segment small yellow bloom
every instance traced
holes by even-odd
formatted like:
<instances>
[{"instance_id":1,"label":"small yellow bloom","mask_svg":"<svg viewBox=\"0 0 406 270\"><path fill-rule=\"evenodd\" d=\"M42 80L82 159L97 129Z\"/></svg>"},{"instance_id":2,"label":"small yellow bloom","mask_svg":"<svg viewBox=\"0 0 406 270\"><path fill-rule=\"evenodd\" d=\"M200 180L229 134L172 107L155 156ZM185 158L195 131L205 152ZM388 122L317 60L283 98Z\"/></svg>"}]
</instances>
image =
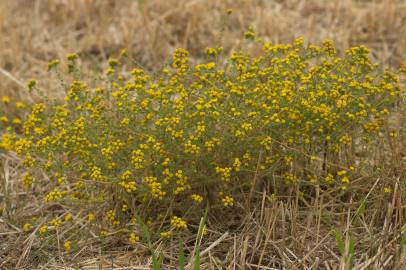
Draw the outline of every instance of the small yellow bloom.
<instances>
[{"instance_id":1,"label":"small yellow bloom","mask_svg":"<svg viewBox=\"0 0 406 270\"><path fill-rule=\"evenodd\" d=\"M341 170L337 172L338 177L339 176L342 176L346 174L348 172L344 170Z\"/></svg>"},{"instance_id":2,"label":"small yellow bloom","mask_svg":"<svg viewBox=\"0 0 406 270\"><path fill-rule=\"evenodd\" d=\"M43 225L39 228L39 232L41 235L46 233L48 230L48 226L47 225Z\"/></svg>"},{"instance_id":3,"label":"small yellow bloom","mask_svg":"<svg viewBox=\"0 0 406 270\"><path fill-rule=\"evenodd\" d=\"M350 182L349 178L346 176L344 176L341 180L342 183L347 184Z\"/></svg>"},{"instance_id":4,"label":"small yellow bloom","mask_svg":"<svg viewBox=\"0 0 406 270\"><path fill-rule=\"evenodd\" d=\"M27 86L29 91L33 91L31 90L36 86L37 82L36 80L32 79L27 82ZM18 108L17 104L16 102L16 105Z\"/></svg>"},{"instance_id":5,"label":"small yellow bloom","mask_svg":"<svg viewBox=\"0 0 406 270\"><path fill-rule=\"evenodd\" d=\"M130 119L128 118L123 118L121 122L119 123L123 126L128 126L130 121Z\"/></svg>"},{"instance_id":6,"label":"small yellow bloom","mask_svg":"<svg viewBox=\"0 0 406 270\"><path fill-rule=\"evenodd\" d=\"M32 227L33 226L29 223L27 223L23 225L23 231L26 232L30 231Z\"/></svg>"},{"instance_id":7,"label":"small yellow bloom","mask_svg":"<svg viewBox=\"0 0 406 270\"><path fill-rule=\"evenodd\" d=\"M390 187L384 187L384 193L391 193L392 192L392 188Z\"/></svg>"},{"instance_id":8,"label":"small yellow bloom","mask_svg":"<svg viewBox=\"0 0 406 270\"><path fill-rule=\"evenodd\" d=\"M54 219L50 222L51 224L52 225L56 227L59 227L60 226L62 222L58 219Z\"/></svg>"},{"instance_id":9,"label":"small yellow bloom","mask_svg":"<svg viewBox=\"0 0 406 270\"><path fill-rule=\"evenodd\" d=\"M184 230L187 229L187 225L186 221L179 217L175 216L173 216L171 220L171 225L175 228L180 230Z\"/></svg>"},{"instance_id":10,"label":"small yellow bloom","mask_svg":"<svg viewBox=\"0 0 406 270\"><path fill-rule=\"evenodd\" d=\"M3 96L1 99L2 103L7 104L11 103L10 102L10 98L7 96Z\"/></svg>"},{"instance_id":11,"label":"small yellow bloom","mask_svg":"<svg viewBox=\"0 0 406 270\"><path fill-rule=\"evenodd\" d=\"M172 231L163 231L165 232L161 232L160 235L162 238L171 238L173 234Z\"/></svg>"},{"instance_id":12,"label":"small yellow bloom","mask_svg":"<svg viewBox=\"0 0 406 270\"><path fill-rule=\"evenodd\" d=\"M65 222L70 221L73 219L73 215L70 213L68 213L64 218Z\"/></svg>"},{"instance_id":13,"label":"small yellow bloom","mask_svg":"<svg viewBox=\"0 0 406 270\"><path fill-rule=\"evenodd\" d=\"M397 132L395 131L391 131L389 134L390 137L395 138L397 137Z\"/></svg>"},{"instance_id":14,"label":"small yellow bloom","mask_svg":"<svg viewBox=\"0 0 406 270\"><path fill-rule=\"evenodd\" d=\"M137 234L133 233L131 233L129 237L129 242L133 245L134 245L139 242L140 238Z\"/></svg>"},{"instance_id":15,"label":"small yellow bloom","mask_svg":"<svg viewBox=\"0 0 406 270\"><path fill-rule=\"evenodd\" d=\"M14 118L12 122L14 123L12 124L19 125L22 123L21 119L17 118L15 118L15 120Z\"/></svg>"},{"instance_id":16,"label":"small yellow bloom","mask_svg":"<svg viewBox=\"0 0 406 270\"><path fill-rule=\"evenodd\" d=\"M106 237L108 234L109 233L105 230L101 230L100 233L100 237Z\"/></svg>"},{"instance_id":17,"label":"small yellow bloom","mask_svg":"<svg viewBox=\"0 0 406 270\"><path fill-rule=\"evenodd\" d=\"M9 122L9 119L5 116L0 116L0 122L7 123Z\"/></svg>"},{"instance_id":18,"label":"small yellow bloom","mask_svg":"<svg viewBox=\"0 0 406 270\"><path fill-rule=\"evenodd\" d=\"M75 53L71 53L73 54L68 54L66 57L67 60L70 61L76 61L74 60L78 59L78 55Z\"/></svg>"},{"instance_id":19,"label":"small yellow bloom","mask_svg":"<svg viewBox=\"0 0 406 270\"><path fill-rule=\"evenodd\" d=\"M27 107L23 102L16 102L15 104L16 108L21 109L23 109Z\"/></svg>"},{"instance_id":20,"label":"small yellow bloom","mask_svg":"<svg viewBox=\"0 0 406 270\"><path fill-rule=\"evenodd\" d=\"M234 204L234 200L233 198L229 196L225 196L222 200L223 205L226 207L232 207Z\"/></svg>"},{"instance_id":21,"label":"small yellow bloom","mask_svg":"<svg viewBox=\"0 0 406 270\"><path fill-rule=\"evenodd\" d=\"M203 197L200 195L196 194L192 194L190 197L192 200L198 203L201 203L203 201Z\"/></svg>"},{"instance_id":22,"label":"small yellow bloom","mask_svg":"<svg viewBox=\"0 0 406 270\"><path fill-rule=\"evenodd\" d=\"M208 230L206 224L203 228L202 233L203 236L207 236L208 234Z\"/></svg>"},{"instance_id":23,"label":"small yellow bloom","mask_svg":"<svg viewBox=\"0 0 406 270\"><path fill-rule=\"evenodd\" d=\"M47 71L49 71L55 68L59 65L60 61L57 59L50 61L47 66Z\"/></svg>"},{"instance_id":24,"label":"small yellow bloom","mask_svg":"<svg viewBox=\"0 0 406 270\"><path fill-rule=\"evenodd\" d=\"M122 49L120 53L120 57L124 57L122 58L128 57L128 53L127 49L123 48L125 49Z\"/></svg>"},{"instance_id":25,"label":"small yellow bloom","mask_svg":"<svg viewBox=\"0 0 406 270\"><path fill-rule=\"evenodd\" d=\"M96 219L95 218L94 214L90 213L88 215L88 222L92 222Z\"/></svg>"},{"instance_id":26,"label":"small yellow bloom","mask_svg":"<svg viewBox=\"0 0 406 270\"><path fill-rule=\"evenodd\" d=\"M32 186L33 180L33 176L28 173L25 173L22 177L22 181L24 186L28 188Z\"/></svg>"},{"instance_id":27,"label":"small yellow bloom","mask_svg":"<svg viewBox=\"0 0 406 270\"><path fill-rule=\"evenodd\" d=\"M71 241L65 241L64 243L64 247L66 251L70 251L72 247L72 245Z\"/></svg>"}]
</instances>

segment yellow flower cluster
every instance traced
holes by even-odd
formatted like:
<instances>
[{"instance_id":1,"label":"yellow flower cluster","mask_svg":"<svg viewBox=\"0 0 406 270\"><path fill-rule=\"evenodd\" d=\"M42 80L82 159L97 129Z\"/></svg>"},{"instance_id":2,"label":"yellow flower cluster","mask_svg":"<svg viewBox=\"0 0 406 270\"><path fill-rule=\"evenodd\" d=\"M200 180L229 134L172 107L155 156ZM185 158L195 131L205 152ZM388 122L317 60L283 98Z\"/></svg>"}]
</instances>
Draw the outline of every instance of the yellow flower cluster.
<instances>
[{"instance_id":1,"label":"yellow flower cluster","mask_svg":"<svg viewBox=\"0 0 406 270\"><path fill-rule=\"evenodd\" d=\"M163 238L171 238L173 235L172 231L164 231L160 233L160 236Z\"/></svg>"},{"instance_id":2,"label":"yellow flower cluster","mask_svg":"<svg viewBox=\"0 0 406 270\"><path fill-rule=\"evenodd\" d=\"M51 220L50 224L55 227L59 227L61 224L62 223L61 220L60 220L56 218L52 220Z\"/></svg>"},{"instance_id":3,"label":"yellow flower cluster","mask_svg":"<svg viewBox=\"0 0 406 270\"><path fill-rule=\"evenodd\" d=\"M24 173L24 175L22 177L22 182L24 186L29 188L30 187L32 186L33 181L33 177L32 175L28 173Z\"/></svg>"},{"instance_id":4,"label":"yellow flower cluster","mask_svg":"<svg viewBox=\"0 0 406 270\"><path fill-rule=\"evenodd\" d=\"M162 184L158 182L157 178L152 176L148 176L144 178L144 181L148 186L150 190L151 197L154 199L162 200L163 198L166 194L166 192L162 190Z\"/></svg>"},{"instance_id":5,"label":"yellow flower cluster","mask_svg":"<svg viewBox=\"0 0 406 270\"><path fill-rule=\"evenodd\" d=\"M129 242L133 245L134 245L138 243L140 239L139 235L135 234L136 233L131 233L128 240L129 240Z\"/></svg>"},{"instance_id":6,"label":"yellow flower cluster","mask_svg":"<svg viewBox=\"0 0 406 270\"><path fill-rule=\"evenodd\" d=\"M226 207L232 207L234 204L234 200L233 198L229 196L225 196L222 200L223 205Z\"/></svg>"},{"instance_id":7,"label":"yellow flower cluster","mask_svg":"<svg viewBox=\"0 0 406 270\"><path fill-rule=\"evenodd\" d=\"M217 166L215 169L217 174L221 175L220 176L221 180L226 182L230 181L232 168L231 167L227 167L223 168Z\"/></svg>"},{"instance_id":8,"label":"yellow flower cluster","mask_svg":"<svg viewBox=\"0 0 406 270\"><path fill-rule=\"evenodd\" d=\"M38 103L32 104L20 124L0 120L0 151L13 151L21 157L26 173L22 177L22 183L28 188L41 184L45 204L57 201L68 209L77 209L79 214L88 213L89 226L107 237L113 230L126 228L140 208L143 217L151 219L147 226L158 228L167 223L166 214L169 207L178 215L169 219L172 229L184 230L196 211L202 211L202 200L230 208L239 201L239 192L252 188L253 178L271 182L281 192L294 185L298 190L313 184L348 192L353 178L357 177L358 169L349 169L350 165L369 161L355 155L349 155L350 151L364 149L375 143L378 136L384 129L393 107L406 95L399 83L399 74L388 69L382 70L370 60L368 49L363 46L348 49L340 56L331 41L326 41L320 46L304 43L303 39L298 39L291 44L273 44L260 41L250 27L244 37L262 44L262 53L254 55L239 50L226 57L221 48L208 48L206 52L208 61L191 66L187 50L178 49L174 52L171 63L152 76L140 68L125 71L124 54L118 59L110 59L108 70L99 75L103 79L96 85L88 85L81 81L66 79L66 98L58 104ZM57 181L48 181L37 176L38 170L45 170ZM76 69L78 55L68 55L69 69ZM168 225L162 229L161 237L167 238L173 235ZM36 81L29 81L28 89L37 90ZM48 66L50 70L62 68L54 61ZM1 101L4 106L12 104L11 100L3 97ZM129 243L137 242L137 235L130 234ZM41 227L39 231L43 234L49 229ZM275 198L284 197L276 193Z\"/></svg>"},{"instance_id":9,"label":"yellow flower cluster","mask_svg":"<svg viewBox=\"0 0 406 270\"><path fill-rule=\"evenodd\" d=\"M50 192L46 195L44 199L46 203L47 202L52 202L57 200L61 198L62 198L63 195L64 194L57 189L54 189L54 190Z\"/></svg>"},{"instance_id":10,"label":"yellow flower cluster","mask_svg":"<svg viewBox=\"0 0 406 270\"><path fill-rule=\"evenodd\" d=\"M197 194L193 194L190 196L191 200L192 200L198 203L201 203L203 201L203 197L201 195Z\"/></svg>"},{"instance_id":11,"label":"yellow flower cluster","mask_svg":"<svg viewBox=\"0 0 406 270\"><path fill-rule=\"evenodd\" d=\"M175 216L174 215L171 219L171 226L175 228L176 229L183 230L187 229L187 225L186 221L179 217Z\"/></svg>"},{"instance_id":12,"label":"yellow flower cluster","mask_svg":"<svg viewBox=\"0 0 406 270\"><path fill-rule=\"evenodd\" d=\"M118 184L123 187L126 191L126 192L131 193L135 191L136 191L137 187L136 189L136 183L137 182L133 181L126 182L123 181Z\"/></svg>"},{"instance_id":13,"label":"yellow flower cluster","mask_svg":"<svg viewBox=\"0 0 406 270\"><path fill-rule=\"evenodd\" d=\"M39 234L43 235L44 234L47 232L48 232L48 226L46 225L42 225L39 229Z\"/></svg>"},{"instance_id":14,"label":"yellow flower cluster","mask_svg":"<svg viewBox=\"0 0 406 270\"><path fill-rule=\"evenodd\" d=\"M8 133L4 133L0 139L0 150L4 150L8 151L13 149L14 145L14 139L12 135Z\"/></svg>"}]
</instances>

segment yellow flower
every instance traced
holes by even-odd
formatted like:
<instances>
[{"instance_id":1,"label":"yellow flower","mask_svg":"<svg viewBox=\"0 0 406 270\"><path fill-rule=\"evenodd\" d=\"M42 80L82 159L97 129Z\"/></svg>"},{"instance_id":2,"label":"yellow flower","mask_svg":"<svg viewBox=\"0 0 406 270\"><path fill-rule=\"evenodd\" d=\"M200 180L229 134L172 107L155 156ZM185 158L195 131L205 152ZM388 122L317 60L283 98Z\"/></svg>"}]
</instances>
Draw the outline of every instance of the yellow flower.
<instances>
[{"instance_id":1,"label":"yellow flower","mask_svg":"<svg viewBox=\"0 0 406 270\"><path fill-rule=\"evenodd\" d=\"M344 170L341 170L337 172L338 177L339 176L342 176L346 174L348 172Z\"/></svg>"},{"instance_id":2,"label":"yellow flower","mask_svg":"<svg viewBox=\"0 0 406 270\"><path fill-rule=\"evenodd\" d=\"M186 221L179 217L175 216L174 215L171 219L171 225L176 229L183 230L187 229L187 225Z\"/></svg>"},{"instance_id":3,"label":"yellow flower","mask_svg":"<svg viewBox=\"0 0 406 270\"><path fill-rule=\"evenodd\" d=\"M90 213L88 215L88 222L92 222L96 219L95 218L94 214Z\"/></svg>"},{"instance_id":4,"label":"yellow flower","mask_svg":"<svg viewBox=\"0 0 406 270\"><path fill-rule=\"evenodd\" d=\"M174 234L170 231L163 231L165 232L161 232L160 235L162 238L171 238L173 235Z\"/></svg>"},{"instance_id":5,"label":"yellow flower","mask_svg":"<svg viewBox=\"0 0 406 270\"><path fill-rule=\"evenodd\" d=\"M5 116L0 116L0 122L7 123L9 122L9 119Z\"/></svg>"},{"instance_id":6,"label":"yellow flower","mask_svg":"<svg viewBox=\"0 0 406 270\"><path fill-rule=\"evenodd\" d=\"M56 227L59 227L61 225L61 221L58 219L53 219L52 221L51 219L51 223L50 221L51 225L52 225Z\"/></svg>"},{"instance_id":7,"label":"yellow flower","mask_svg":"<svg viewBox=\"0 0 406 270\"><path fill-rule=\"evenodd\" d=\"M334 183L334 176L332 174L328 174L325 178L325 180L327 184L331 184Z\"/></svg>"},{"instance_id":8,"label":"yellow flower","mask_svg":"<svg viewBox=\"0 0 406 270\"><path fill-rule=\"evenodd\" d=\"M64 243L64 247L66 251L70 251L72 247L72 245L71 241L65 241Z\"/></svg>"},{"instance_id":9,"label":"yellow flower","mask_svg":"<svg viewBox=\"0 0 406 270\"><path fill-rule=\"evenodd\" d=\"M12 122L17 125L20 125L22 123L21 119L17 118L14 118Z\"/></svg>"},{"instance_id":10,"label":"yellow flower","mask_svg":"<svg viewBox=\"0 0 406 270\"><path fill-rule=\"evenodd\" d=\"M226 197L222 198L222 202L225 207L232 207L234 204L234 200L233 198L229 196L224 196Z\"/></svg>"},{"instance_id":11,"label":"yellow flower","mask_svg":"<svg viewBox=\"0 0 406 270\"><path fill-rule=\"evenodd\" d=\"M10 102L10 98L7 96L3 96L1 99L1 101L5 104L9 104Z\"/></svg>"},{"instance_id":12,"label":"yellow flower","mask_svg":"<svg viewBox=\"0 0 406 270\"><path fill-rule=\"evenodd\" d=\"M233 166L235 171L238 172L239 172L241 167L242 163L239 158L235 158L234 161L234 162Z\"/></svg>"},{"instance_id":13,"label":"yellow flower","mask_svg":"<svg viewBox=\"0 0 406 270\"><path fill-rule=\"evenodd\" d=\"M48 230L48 226L47 225L43 225L39 228L39 232L41 235L46 233Z\"/></svg>"},{"instance_id":14,"label":"yellow flower","mask_svg":"<svg viewBox=\"0 0 406 270\"><path fill-rule=\"evenodd\" d=\"M190 197L192 200L198 203L201 203L203 201L203 197L200 195L196 194L192 194Z\"/></svg>"},{"instance_id":15,"label":"yellow flower","mask_svg":"<svg viewBox=\"0 0 406 270\"><path fill-rule=\"evenodd\" d=\"M31 187L33 182L33 176L28 173L25 173L22 177L22 181L24 186L27 187Z\"/></svg>"},{"instance_id":16,"label":"yellow flower","mask_svg":"<svg viewBox=\"0 0 406 270\"><path fill-rule=\"evenodd\" d=\"M123 118L120 123L122 126L128 126L130 121L130 119L128 118Z\"/></svg>"},{"instance_id":17,"label":"yellow flower","mask_svg":"<svg viewBox=\"0 0 406 270\"><path fill-rule=\"evenodd\" d=\"M129 237L129 242L133 245L134 245L139 242L140 238L137 234L133 233L131 233Z\"/></svg>"},{"instance_id":18,"label":"yellow flower","mask_svg":"<svg viewBox=\"0 0 406 270\"><path fill-rule=\"evenodd\" d=\"M249 39L254 40L255 38L255 34L252 27L249 27L247 31L244 34L245 39Z\"/></svg>"},{"instance_id":19,"label":"yellow flower","mask_svg":"<svg viewBox=\"0 0 406 270\"><path fill-rule=\"evenodd\" d=\"M29 91L33 91L31 90L36 86L37 82L36 80L32 79L27 82L27 86L29 90ZM25 105L20 107L19 104L18 106L16 102L16 106L19 108L21 108L25 107ZM18 102L21 104L24 104L20 102Z\"/></svg>"},{"instance_id":20,"label":"yellow flower","mask_svg":"<svg viewBox=\"0 0 406 270\"><path fill-rule=\"evenodd\" d=\"M344 176L341 180L342 183L347 184L349 183L349 178L346 176Z\"/></svg>"},{"instance_id":21,"label":"yellow flower","mask_svg":"<svg viewBox=\"0 0 406 270\"><path fill-rule=\"evenodd\" d=\"M60 61L56 59L51 61L50 61L47 66L47 71L50 71L58 66L60 62Z\"/></svg>"},{"instance_id":22,"label":"yellow flower","mask_svg":"<svg viewBox=\"0 0 406 270\"><path fill-rule=\"evenodd\" d=\"M127 57L128 57L128 53L127 48L126 50L125 48L121 50L120 55L120 56L124 58Z\"/></svg>"},{"instance_id":23,"label":"yellow flower","mask_svg":"<svg viewBox=\"0 0 406 270\"><path fill-rule=\"evenodd\" d=\"M222 181L229 182L230 180L232 168L230 167L220 168L222 167L217 166L215 169L217 174L219 174Z\"/></svg>"},{"instance_id":24,"label":"yellow flower","mask_svg":"<svg viewBox=\"0 0 406 270\"><path fill-rule=\"evenodd\" d=\"M54 190L48 193L44 199L45 202L50 202L55 201L63 197L63 193L58 190L59 189L54 189Z\"/></svg>"},{"instance_id":25,"label":"yellow flower","mask_svg":"<svg viewBox=\"0 0 406 270\"><path fill-rule=\"evenodd\" d=\"M69 214L66 214L64 218L65 222L70 221L73 219L73 215L71 213L67 213Z\"/></svg>"},{"instance_id":26,"label":"yellow flower","mask_svg":"<svg viewBox=\"0 0 406 270\"><path fill-rule=\"evenodd\" d=\"M69 61L76 61L74 60L78 59L78 55L75 53L70 54L66 55L66 59Z\"/></svg>"},{"instance_id":27,"label":"yellow flower","mask_svg":"<svg viewBox=\"0 0 406 270\"><path fill-rule=\"evenodd\" d=\"M392 192L392 188L390 187L384 187L384 193L391 193Z\"/></svg>"},{"instance_id":28,"label":"yellow flower","mask_svg":"<svg viewBox=\"0 0 406 270\"><path fill-rule=\"evenodd\" d=\"M33 226L29 223L27 223L23 225L23 231L26 232L30 231L32 227Z\"/></svg>"}]
</instances>

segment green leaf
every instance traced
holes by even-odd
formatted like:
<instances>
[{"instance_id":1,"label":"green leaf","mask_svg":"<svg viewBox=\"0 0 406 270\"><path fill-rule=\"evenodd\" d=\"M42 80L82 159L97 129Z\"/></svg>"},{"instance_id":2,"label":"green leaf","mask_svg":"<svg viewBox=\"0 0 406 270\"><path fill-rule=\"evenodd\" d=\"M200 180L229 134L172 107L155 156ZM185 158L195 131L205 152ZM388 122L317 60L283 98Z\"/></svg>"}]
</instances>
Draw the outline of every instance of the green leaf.
<instances>
[{"instance_id":1,"label":"green leaf","mask_svg":"<svg viewBox=\"0 0 406 270\"><path fill-rule=\"evenodd\" d=\"M404 247L406 240L406 229L402 232L401 236L399 250L399 255L400 257L403 252L404 248Z\"/></svg>"},{"instance_id":2,"label":"green leaf","mask_svg":"<svg viewBox=\"0 0 406 270\"><path fill-rule=\"evenodd\" d=\"M193 269L196 270L200 270L200 248L199 243L202 237L203 232L207 218L208 212L208 207L206 206L205 212L203 216L200 221L198 232L198 233L195 246L196 254L194 260L194 265Z\"/></svg>"},{"instance_id":3,"label":"green leaf","mask_svg":"<svg viewBox=\"0 0 406 270\"><path fill-rule=\"evenodd\" d=\"M351 237L350 236L349 243L349 255L352 257L355 253L355 242L353 238Z\"/></svg>"},{"instance_id":4,"label":"green leaf","mask_svg":"<svg viewBox=\"0 0 406 270\"><path fill-rule=\"evenodd\" d=\"M185 268L185 260L184 247L183 242L180 242L179 247L179 268L180 270L184 270Z\"/></svg>"},{"instance_id":5,"label":"green leaf","mask_svg":"<svg viewBox=\"0 0 406 270\"><path fill-rule=\"evenodd\" d=\"M159 258L157 259L155 254L153 251L152 255L153 263L153 270L161 270L161 266L163 261L163 254L160 254Z\"/></svg>"},{"instance_id":6,"label":"green leaf","mask_svg":"<svg viewBox=\"0 0 406 270\"><path fill-rule=\"evenodd\" d=\"M197 254L195 256L194 265L193 270L200 270L200 249L198 246L197 250Z\"/></svg>"},{"instance_id":7,"label":"green leaf","mask_svg":"<svg viewBox=\"0 0 406 270\"><path fill-rule=\"evenodd\" d=\"M154 250L152 246L151 239L148 227L143 221L140 216L136 213L134 213L135 216L140 226L141 230L147 241L147 245L152 257L153 269L156 270L160 270L163 260L163 254L160 254L159 258L157 258Z\"/></svg>"},{"instance_id":8,"label":"green leaf","mask_svg":"<svg viewBox=\"0 0 406 270\"><path fill-rule=\"evenodd\" d=\"M363 200L357 210L355 214L355 215L359 217L364 215L365 211L365 201Z\"/></svg>"},{"instance_id":9,"label":"green leaf","mask_svg":"<svg viewBox=\"0 0 406 270\"><path fill-rule=\"evenodd\" d=\"M204 229L208 213L208 207L206 206L205 212L203 216L200 221L199 225L198 234L196 242L196 246L197 245L201 238L203 233L203 229Z\"/></svg>"},{"instance_id":10,"label":"green leaf","mask_svg":"<svg viewBox=\"0 0 406 270\"><path fill-rule=\"evenodd\" d=\"M342 233L337 230L335 232L336 245L337 245L342 256L345 256L345 245L343 239Z\"/></svg>"}]
</instances>

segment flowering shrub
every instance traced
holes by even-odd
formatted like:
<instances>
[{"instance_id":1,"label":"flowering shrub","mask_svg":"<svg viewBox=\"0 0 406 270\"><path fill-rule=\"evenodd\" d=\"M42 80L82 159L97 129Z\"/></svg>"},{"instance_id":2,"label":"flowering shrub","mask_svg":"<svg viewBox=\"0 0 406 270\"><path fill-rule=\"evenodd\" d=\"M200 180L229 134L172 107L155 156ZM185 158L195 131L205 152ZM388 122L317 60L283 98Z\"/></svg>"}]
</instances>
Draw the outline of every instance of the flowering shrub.
<instances>
[{"instance_id":1,"label":"flowering shrub","mask_svg":"<svg viewBox=\"0 0 406 270\"><path fill-rule=\"evenodd\" d=\"M373 143L378 133L385 130L385 120L403 95L397 74L370 62L368 49L362 46L352 48L339 58L331 41L325 41L321 47L313 45L304 46L302 38L292 44L282 45L263 44L262 55L256 56L238 51L225 60L221 48L206 49L208 62L193 66L189 65L188 52L182 48L175 51L170 65L153 75L140 68L127 72L122 62L128 56L124 52L120 59L110 59L103 84L90 86L78 80L65 84L66 95L63 102L34 104L25 120L18 129L21 134L4 133L0 148L14 151L19 155L26 170L21 182L25 188L46 190L43 199L45 205L60 205L70 211L44 211L45 220L37 232L42 235L50 234L61 226L71 226L76 219L86 223L86 230L103 238L119 231L130 245L138 242L140 234L137 217L147 220L147 224L162 237L171 237L177 232L189 229L188 222L197 220L207 204L216 211L237 206L242 194L247 194L261 185L267 186L276 198L292 189L303 191L314 185L346 192L351 191L351 180L356 177L360 166L369 161L352 154ZM77 55L68 55L68 72L77 72ZM65 249L74 248L73 236L65 237ZM59 60L49 64L49 70L58 69ZM36 84L31 80L28 88L36 89ZM25 224L27 231L32 230L33 225Z\"/></svg>"}]
</instances>

